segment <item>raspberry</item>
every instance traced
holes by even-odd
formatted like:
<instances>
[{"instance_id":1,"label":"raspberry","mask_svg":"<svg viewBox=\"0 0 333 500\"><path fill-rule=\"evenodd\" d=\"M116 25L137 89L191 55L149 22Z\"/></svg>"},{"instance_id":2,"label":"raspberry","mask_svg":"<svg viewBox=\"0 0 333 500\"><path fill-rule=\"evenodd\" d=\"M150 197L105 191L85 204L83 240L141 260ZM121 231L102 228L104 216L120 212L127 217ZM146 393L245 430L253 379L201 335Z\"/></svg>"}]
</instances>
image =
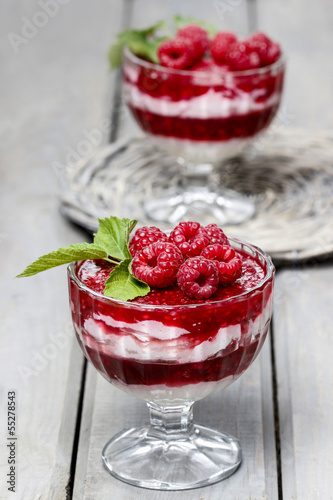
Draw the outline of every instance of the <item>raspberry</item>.
<instances>
[{"instance_id":1,"label":"raspberry","mask_svg":"<svg viewBox=\"0 0 333 500\"><path fill-rule=\"evenodd\" d=\"M229 242L227 237L221 228L220 228L215 224L210 224L206 226L205 227L206 233L208 234L209 238L209 244L214 244L229 245Z\"/></svg>"},{"instance_id":2,"label":"raspberry","mask_svg":"<svg viewBox=\"0 0 333 500\"><path fill-rule=\"evenodd\" d=\"M192 46L192 42L185 38L177 37L173 39L168 39L164 41L159 45L158 52L158 57L160 61L161 65L175 69L185 69L190 67L194 62L196 58L196 53Z\"/></svg>"},{"instance_id":3,"label":"raspberry","mask_svg":"<svg viewBox=\"0 0 333 500\"><path fill-rule=\"evenodd\" d=\"M207 50L209 46L209 40L207 31L201 27L194 24L190 24L182 28L177 31L177 37L188 39L193 45L196 55L196 60L201 59Z\"/></svg>"},{"instance_id":4,"label":"raspberry","mask_svg":"<svg viewBox=\"0 0 333 500\"><path fill-rule=\"evenodd\" d=\"M184 259L179 249L171 243L162 241L158 241L144 248L136 253L132 261L132 272L135 277L143 281L153 288L163 288L171 285L175 283L178 270Z\"/></svg>"},{"instance_id":5,"label":"raspberry","mask_svg":"<svg viewBox=\"0 0 333 500\"><path fill-rule=\"evenodd\" d=\"M133 258L136 252L149 245L155 242L160 241L168 241L168 238L166 234L162 232L159 228L153 226L151 227L144 226L144 227L137 229L132 238L129 245L129 249Z\"/></svg>"},{"instance_id":6,"label":"raspberry","mask_svg":"<svg viewBox=\"0 0 333 500\"><path fill-rule=\"evenodd\" d=\"M177 275L177 282L179 287L187 296L198 299L207 299L216 292L219 281L217 268L213 262L202 257L194 257L185 261L180 268Z\"/></svg>"},{"instance_id":7,"label":"raspberry","mask_svg":"<svg viewBox=\"0 0 333 500\"><path fill-rule=\"evenodd\" d=\"M212 260L216 266L218 270L219 280L220 284L224 285L233 283L241 276L242 270L242 263L240 258L236 254L234 250L230 246L217 244L207 246L202 252L201 255L207 259Z\"/></svg>"},{"instance_id":8,"label":"raspberry","mask_svg":"<svg viewBox=\"0 0 333 500\"><path fill-rule=\"evenodd\" d=\"M218 66L212 58L206 58L202 59L196 63L191 67L191 71L211 72L215 71L218 68L220 71L220 66Z\"/></svg>"},{"instance_id":9,"label":"raspberry","mask_svg":"<svg viewBox=\"0 0 333 500\"><path fill-rule=\"evenodd\" d=\"M185 258L194 257L200 255L201 251L209 244L209 238L207 234L205 229L197 222L180 222L171 232L169 236L169 241L173 243L178 247Z\"/></svg>"},{"instance_id":10,"label":"raspberry","mask_svg":"<svg viewBox=\"0 0 333 500\"><path fill-rule=\"evenodd\" d=\"M217 63L222 64L226 63L227 59L227 55L228 55L230 51L230 47L236 42L237 42L237 38L235 34L231 32L226 31L222 32L216 34L211 43L211 53L213 58Z\"/></svg>"},{"instance_id":11,"label":"raspberry","mask_svg":"<svg viewBox=\"0 0 333 500\"><path fill-rule=\"evenodd\" d=\"M268 36L261 32L258 32L251 35L245 42L249 50L255 51L259 55L262 66L268 65L273 63L277 61L281 54L280 46L276 43L271 40Z\"/></svg>"},{"instance_id":12,"label":"raspberry","mask_svg":"<svg viewBox=\"0 0 333 500\"><path fill-rule=\"evenodd\" d=\"M231 70L236 71L240 71L254 69L260 67L260 58L257 52L251 51L246 43L242 42L236 42L231 46L230 51L227 57L227 61Z\"/></svg>"},{"instance_id":13,"label":"raspberry","mask_svg":"<svg viewBox=\"0 0 333 500\"><path fill-rule=\"evenodd\" d=\"M279 44L278 44L274 42L271 45L268 49L267 53L261 58L263 64L265 65L269 65L274 63L280 58L281 54L281 50Z\"/></svg>"}]
</instances>

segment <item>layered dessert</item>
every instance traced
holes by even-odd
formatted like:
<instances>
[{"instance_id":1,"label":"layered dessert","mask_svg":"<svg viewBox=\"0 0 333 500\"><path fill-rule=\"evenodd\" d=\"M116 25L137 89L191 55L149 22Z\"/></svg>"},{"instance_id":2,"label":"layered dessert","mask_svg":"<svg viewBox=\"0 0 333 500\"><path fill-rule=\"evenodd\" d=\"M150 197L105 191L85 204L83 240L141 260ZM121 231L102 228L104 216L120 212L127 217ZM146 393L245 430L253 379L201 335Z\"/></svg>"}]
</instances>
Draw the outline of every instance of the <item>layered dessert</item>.
<instances>
[{"instance_id":1,"label":"layered dessert","mask_svg":"<svg viewBox=\"0 0 333 500\"><path fill-rule=\"evenodd\" d=\"M62 264L68 264L69 297L73 323L78 341L86 357L107 380L127 393L147 401L150 412L150 426L127 429L115 435L103 448L102 459L108 471L117 478L137 486L161 490L180 490L206 486L231 475L240 465L242 458L240 442L230 435L193 423L192 403L227 386L244 372L260 351L268 330L271 315L274 268L270 258L256 247L227 237L221 228L214 224L203 226L197 222L181 222L167 234L156 227L141 227L130 237L137 221L111 216L99 220L99 227L91 243L73 244L41 256L21 273L19 277L30 276Z\"/></svg>"},{"instance_id":2,"label":"layered dessert","mask_svg":"<svg viewBox=\"0 0 333 500\"><path fill-rule=\"evenodd\" d=\"M283 85L284 63L280 47L263 33L257 33L244 40L239 40L235 34L228 32L217 33L213 38L209 38L207 32L198 26L190 25L177 32L176 36L161 43L158 50L159 64L155 64L135 54L127 47L124 52L123 67L125 99L134 117L141 127L159 146L175 156L179 156L188 161L214 163L233 156L243 149L251 139L266 128L271 122L280 104Z\"/></svg>"},{"instance_id":3,"label":"layered dessert","mask_svg":"<svg viewBox=\"0 0 333 500\"><path fill-rule=\"evenodd\" d=\"M221 238L221 231L212 225L206 229L195 223L181 223L168 236L153 228L140 229L139 236L134 235L131 246L133 275L151 284L149 294L126 302L112 299L102 294L114 265L104 260L89 259L71 265L69 269L70 301L74 326L79 343L86 356L107 380L131 395L160 404L173 404L201 399L227 386L244 372L260 351L268 330L271 314L274 270L269 258L256 248L238 241Z\"/></svg>"}]
</instances>

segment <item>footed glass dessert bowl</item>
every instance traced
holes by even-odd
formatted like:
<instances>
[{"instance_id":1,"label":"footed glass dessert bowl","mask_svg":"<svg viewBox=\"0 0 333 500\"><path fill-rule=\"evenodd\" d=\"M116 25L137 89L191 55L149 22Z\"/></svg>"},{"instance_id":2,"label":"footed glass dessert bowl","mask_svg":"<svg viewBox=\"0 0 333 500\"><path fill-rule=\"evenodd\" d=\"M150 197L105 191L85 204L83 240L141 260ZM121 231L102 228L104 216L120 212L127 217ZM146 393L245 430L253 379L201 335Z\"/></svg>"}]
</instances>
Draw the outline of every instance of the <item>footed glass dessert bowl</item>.
<instances>
[{"instance_id":1,"label":"footed glass dessert bowl","mask_svg":"<svg viewBox=\"0 0 333 500\"><path fill-rule=\"evenodd\" d=\"M211 59L204 59L189 69L176 69L152 63L137 56L125 47L123 59L123 73L125 101L139 126L158 147L174 157L180 167L176 181L166 169L159 172L159 180L150 186L149 171L142 182L148 185L145 190L146 198L142 201L147 220L174 224L182 220L195 219L223 224L229 223L238 224L254 215L255 209L253 202L248 197L219 185L220 173L227 174L226 163L238 154L269 126L276 114L281 101L285 64L282 53L273 64L238 71L226 66L217 64Z\"/></svg>"},{"instance_id":2,"label":"footed glass dessert bowl","mask_svg":"<svg viewBox=\"0 0 333 500\"><path fill-rule=\"evenodd\" d=\"M103 377L122 391L146 401L150 412L150 423L146 427L126 429L115 436L105 445L102 455L105 466L113 476L133 485L160 490L181 490L209 485L230 476L241 463L242 456L240 442L232 436L195 424L192 417L193 403L219 391L233 382L248 368L260 351L268 331L272 310L274 270L270 257L255 246L230 238L228 243L242 262L242 274L233 284L219 287L209 298L193 299L183 293L176 284L162 288L152 288L148 295L129 301L118 300L103 295L104 284L110 274L110 263L102 260L86 260L70 264L68 270L70 305L77 339L85 355ZM200 263L207 260L199 257Z\"/></svg>"}]
</instances>

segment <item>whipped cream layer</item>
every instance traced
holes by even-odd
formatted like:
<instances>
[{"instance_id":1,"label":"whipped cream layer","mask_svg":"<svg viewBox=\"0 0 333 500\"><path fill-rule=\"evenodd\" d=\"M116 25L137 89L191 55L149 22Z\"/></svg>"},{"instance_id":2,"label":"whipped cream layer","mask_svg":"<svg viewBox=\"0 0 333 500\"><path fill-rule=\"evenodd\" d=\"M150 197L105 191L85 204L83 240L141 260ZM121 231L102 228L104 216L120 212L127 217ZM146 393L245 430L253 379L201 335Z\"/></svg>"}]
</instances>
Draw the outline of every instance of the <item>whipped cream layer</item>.
<instances>
[{"instance_id":1,"label":"whipped cream layer","mask_svg":"<svg viewBox=\"0 0 333 500\"><path fill-rule=\"evenodd\" d=\"M92 316L84 321L82 332L82 341L86 346L107 356L142 361L156 362L161 361L165 362L190 363L203 361L224 351L232 344L231 348L234 352L239 346L246 346L252 343L257 335L265 329L270 319L270 306L269 301L261 314L257 316L255 320L247 322L247 331L243 332L240 324L221 327L215 335L199 343L190 342L191 333L182 328L166 326L160 322L147 320L135 323L125 323L95 312ZM80 328L76 327L78 334Z\"/></svg>"},{"instance_id":2,"label":"whipped cream layer","mask_svg":"<svg viewBox=\"0 0 333 500\"><path fill-rule=\"evenodd\" d=\"M124 86L125 97L126 101L130 106L166 117L176 117L201 119L224 118L237 115L245 115L254 111L262 111L279 103L281 97L279 92L273 93L268 99L258 102L259 98L264 96L266 92L264 88L255 89L251 92L245 92L236 87L232 88L233 97L226 96L222 91L216 91L211 87L206 93L192 98L173 101L167 96L155 97L140 91L135 83L126 82Z\"/></svg>"}]
</instances>

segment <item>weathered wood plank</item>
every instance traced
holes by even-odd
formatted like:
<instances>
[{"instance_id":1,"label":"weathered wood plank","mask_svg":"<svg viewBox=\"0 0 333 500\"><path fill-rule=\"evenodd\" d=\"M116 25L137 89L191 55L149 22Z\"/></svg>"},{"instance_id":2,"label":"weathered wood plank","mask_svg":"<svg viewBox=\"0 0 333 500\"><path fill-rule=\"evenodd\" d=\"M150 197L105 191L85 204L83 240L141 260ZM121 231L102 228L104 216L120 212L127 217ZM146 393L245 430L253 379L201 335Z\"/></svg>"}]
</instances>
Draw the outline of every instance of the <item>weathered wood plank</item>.
<instances>
[{"instance_id":1,"label":"weathered wood plank","mask_svg":"<svg viewBox=\"0 0 333 500\"><path fill-rule=\"evenodd\" d=\"M290 499L332 499L332 457L333 410L333 398L330 385L333 375L330 358L332 313L331 314L333 268L328 266L320 268L300 268L293 271L285 271L278 276L276 290L274 331L277 371L278 397L283 498ZM292 125L314 130L332 127L332 114L327 112L327 106L330 101L333 81L333 62L331 56L333 45L331 29L333 17L333 5L326 1L316 4L307 0L293 0L289 2L258 0L258 27L268 32L283 44L287 57L287 74L283 108L275 123L279 127Z\"/></svg>"},{"instance_id":2,"label":"weathered wood plank","mask_svg":"<svg viewBox=\"0 0 333 500\"><path fill-rule=\"evenodd\" d=\"M332 284L333 270L331 266L284 271L278 276L276 289L274 331L277 366L278 393L281 447L281 457L283 488L283 498L290 499L315 500L324 499L331 500L333 496L332 458L333 452L333 395L332 391L333 369L331 359L333 346L332 331L333 314L332 310L333 294Z\"/></svg>"},{"instance_id":3,"label":"weathered wood plank","mask_svg":"<svg viewBox=\"0 0 333 500\"><path fill-rule=\"evenodd\" d=\"M88 140L84 132L98 127L101 119L109 117L109 87L106 55L110 38L118 28L112 15L122 11L122 1L99 0L95 2L73 0L69 2L36 2L6 2L2 5L0 57L6 78L1 79L0 101L2 113L0 136L2 150L0 196L1 209L0 266L3 294L0 308L2 345L0 357L1 403L1 436L5 438L6 422L7 390L16 390L18 406L17 491L15 498L25 500L65 500L69 477L78 399L81 383L83 358L74 338L69 314L65 268L57 269L28 280L13 280L14 276L39 255L54 249L86 238L85 234L64 220L59 213L55 169L66 163L66 157L74 152L78 156L86 154L81 141ZM0 497L7 500L11 494L7 489L7 451L3 445L0 451ZM51 5L56 10L48 11L41 7L41 3ZM20 38L8 37L11 33Z\"/></svg>"},{"instance_id":4,"label":"weathered wood plank","mask_svg":"<svg viewBox=\"0 0 333 500\"><path fill-rule=\"evenodd\" d=\"M274 0L257 0L258 28L266 31L282 44L287 57L287 71L283 105L278 117L275 122L276 126L299 126L310 130L329 129L333 127L333 118L332 113L328 112L327 105L330 101L333 84L333 61L331 56L333 49L332 27L333 19L333 7L332 2L325 0L318 3L307 0L292 0L288 1Z\"/></svg>"}]
</instances>

